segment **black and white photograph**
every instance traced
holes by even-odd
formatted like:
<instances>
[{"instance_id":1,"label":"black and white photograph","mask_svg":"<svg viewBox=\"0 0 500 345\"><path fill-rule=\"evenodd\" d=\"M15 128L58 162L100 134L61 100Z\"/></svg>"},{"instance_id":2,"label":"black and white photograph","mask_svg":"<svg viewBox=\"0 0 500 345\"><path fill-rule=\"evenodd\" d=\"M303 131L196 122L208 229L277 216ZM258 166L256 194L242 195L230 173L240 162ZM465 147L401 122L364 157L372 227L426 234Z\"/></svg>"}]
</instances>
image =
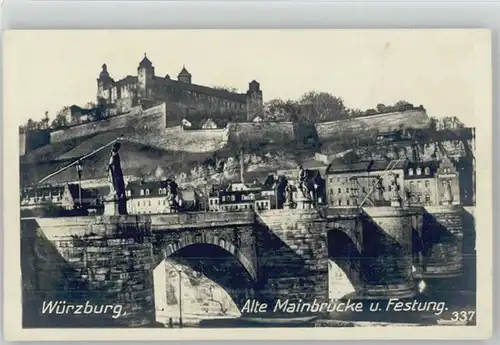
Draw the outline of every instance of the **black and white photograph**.
<instances>
[{"instance_id":1,"label":"black and white photograph","mask_svg":"<svg viewBox=\"0 0 500 345\"><path fill-rule=\"evenodd\" d=\"M4 52L4 153L5 233L5 313L12 313L13 327L35 339L37 332L73 332L98 338L101 330L116 330L109 340L146 339L151 327L159 339L203 339L205 334L233 334L233 340L258 338L272 328L276 339L295 331L313 339L315 332L347 331L354 340L366 332L411 332L416 335L458 333L473 335L492 311L479 300L491 291L491 146L491 81L490 38L488 30L247 30L7 31Z\"/></svg>"}]
</instances>

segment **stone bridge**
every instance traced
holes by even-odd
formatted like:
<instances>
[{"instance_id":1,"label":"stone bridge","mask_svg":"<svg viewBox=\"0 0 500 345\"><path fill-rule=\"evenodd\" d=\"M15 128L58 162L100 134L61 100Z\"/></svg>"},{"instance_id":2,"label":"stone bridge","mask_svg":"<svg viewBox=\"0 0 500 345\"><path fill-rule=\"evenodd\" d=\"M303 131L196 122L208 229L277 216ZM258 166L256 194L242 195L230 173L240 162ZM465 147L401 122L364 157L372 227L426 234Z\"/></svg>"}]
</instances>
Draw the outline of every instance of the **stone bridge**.
<instances>
[{"instance_id":1,"label":"stone bridge","mask_svg":"<svg viewBox=\"0 0 500 345\"><path fill-rule=\"evenodd\" d=\"M21 219L21 252L24 310L39 310L44 300L91 301L109 304L120 303L127 310L127 315L116 319L95 316L95 325L128 326L149 326L155 321L155 301L153 271L166 258L191 267L224 288L239 308L250 298L274 304L277 299L312 301L346 297L366 299L411 298L417 293L415 279L455 278L461 276L464 268L464 251L474 252L473 248L463 246L464 238L473 237L473 225L468 223L471 214L456 205L422 208L385 207L351 208L335 208L323 210L268 210L260 212L225 212L185 213L143 216L106 216ZM65 323L74 327L89 325L90 318L72 320L66 316L56 316L42 320L37 316L24 314L25 327Z\"/></svg>"}]
</instances>

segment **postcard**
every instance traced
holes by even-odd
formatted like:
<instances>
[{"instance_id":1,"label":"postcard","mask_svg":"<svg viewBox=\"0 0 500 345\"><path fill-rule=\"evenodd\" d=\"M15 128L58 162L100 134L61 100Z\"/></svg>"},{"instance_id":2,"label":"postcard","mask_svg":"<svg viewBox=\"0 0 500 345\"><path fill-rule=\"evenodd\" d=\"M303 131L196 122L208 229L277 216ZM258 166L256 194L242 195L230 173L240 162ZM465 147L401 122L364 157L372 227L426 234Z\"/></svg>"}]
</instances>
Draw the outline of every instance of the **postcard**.
<instances>
[{"instance_id":1,"label":"postcard","mask_svg":"<svg viewBox=\"0 0 500 345\"><path fill-rule=\"evenodd\" d=\"M481 29L389 30L94 30L10 30L4 34L4 327L7 340L356 339L482 339L492 335L492 151L491 32Z\"/></svg>"}]
</instances>

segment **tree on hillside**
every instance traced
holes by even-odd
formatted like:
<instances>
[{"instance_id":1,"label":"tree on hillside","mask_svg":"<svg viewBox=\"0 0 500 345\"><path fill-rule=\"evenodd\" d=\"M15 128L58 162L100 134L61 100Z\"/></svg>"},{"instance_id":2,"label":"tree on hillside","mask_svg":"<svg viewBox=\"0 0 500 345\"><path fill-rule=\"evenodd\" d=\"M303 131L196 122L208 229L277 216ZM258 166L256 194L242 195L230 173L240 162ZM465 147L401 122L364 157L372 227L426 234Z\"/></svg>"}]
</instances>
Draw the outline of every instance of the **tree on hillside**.
<instances>
[{"instance_id":1,"label":"tree on hillside","mask_svg":"<svg viewBox=\"0 0 500 345\"><path fill-rule=\"evenodd\" d=\"M347 109L344 104L342 98L333 96L332 94L324 92L309 91L301 96L299 100L300 112L300 117L309 122L320 122L344 119L348 117Z\"/></svg>"},{"instance_id":2,"label":"tree on hillside","mask_svg":"<svg viewBox=\"0 0 500 345\"><path fill-rule=\"evenodd\" d=\"M59 111L54 119L51 124L52 129L53 128L57 128L64 127L69 125L66 115L67 111L68 113L69 108L70 107L66 106Z\"/></svg>"},{"instance_id":3,"label":"tree on hillside","mask_svg":"<svg viewBox=\"0 0 500 345\"><path fill-rule=\"evenodd\" d=\"M357 109L349 109L347 110L348 116L353 118L363 116L365 115L363 111L361 109L355 108Z\"/></svg>"},{"instance_id":4,"label":"tree on hillside","mask_svg":"<svg viewBox=\"0 0 500 345\"><path fill-rule=\"evenodd\" d=\"M381 103L377 104L376 109L379 113L382 113L387 112L388 107L384 104Z\"/></svg>"},{"instance_id":5,"label":"tree on hillside","mask_svg":"<svg viewBox=\"0 0 500 345\"><path fill-rule=\"evenodd\" d=\"M290 100L284 101L280 99L272 99L274 100L267 101L264 105L264 112L266 120L271 121L296 121L297 119L299 107L297 102Z\"/></svg>"},{"instance_id":6,"label":"tree on hillside","mask_svg":"<svg viewBox=\"0 0 500 345\"><path fill-rule=\"evenodd\" d=\"M465 128L465 125L455 116L451 117L450 115L449 117L445 117L440 120L441 129L446 130L454 130L458 129Z\"/></svg>"}]
</instances>

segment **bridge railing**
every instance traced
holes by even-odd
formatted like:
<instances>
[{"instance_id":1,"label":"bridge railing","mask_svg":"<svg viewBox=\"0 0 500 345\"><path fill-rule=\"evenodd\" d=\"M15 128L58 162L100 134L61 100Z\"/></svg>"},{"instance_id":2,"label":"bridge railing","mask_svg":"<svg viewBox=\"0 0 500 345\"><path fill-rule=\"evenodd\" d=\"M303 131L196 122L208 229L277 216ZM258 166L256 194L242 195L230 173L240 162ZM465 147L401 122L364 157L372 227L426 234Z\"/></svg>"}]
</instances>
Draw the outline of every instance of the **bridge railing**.
<instances>
[{"instance_id":1,"label":"bridge railing","mask_svg":"<svg viewBox=\"0 0 500 345\"><path fill-rule=\"evenodd\" d=\"M255 218L255 213L252 211L244 211L240 212L202 212L180 213L165 214L151 215L151 220L153 228L181 228L185 226L191 227L194 226L211 226L231 224L249 224L254 222Z\"/></svg>"}]
</instances>

